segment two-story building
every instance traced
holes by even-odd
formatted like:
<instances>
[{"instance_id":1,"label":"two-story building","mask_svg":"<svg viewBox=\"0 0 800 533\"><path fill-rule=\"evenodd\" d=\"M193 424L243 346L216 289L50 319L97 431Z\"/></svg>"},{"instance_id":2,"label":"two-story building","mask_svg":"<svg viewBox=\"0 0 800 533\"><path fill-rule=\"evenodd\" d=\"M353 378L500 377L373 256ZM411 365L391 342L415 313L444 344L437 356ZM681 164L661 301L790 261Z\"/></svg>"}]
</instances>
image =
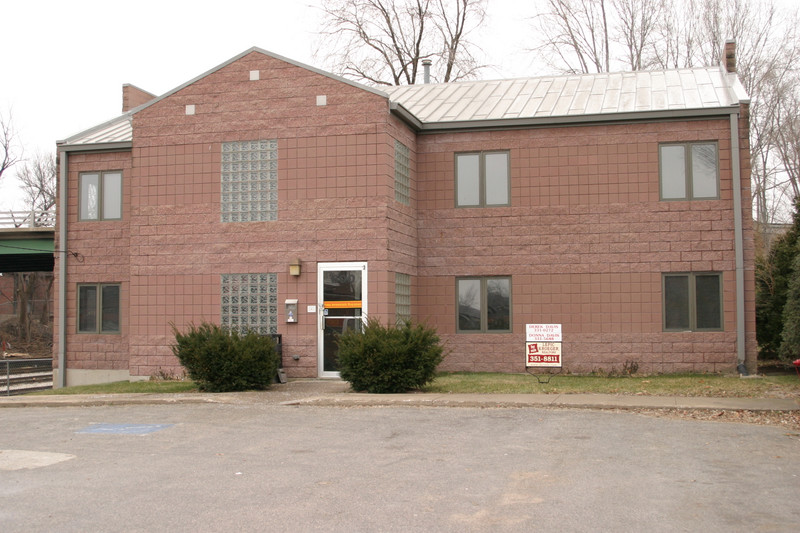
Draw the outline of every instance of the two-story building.
<instances>
[{"instance_id":1,"label":"two-story building","mask_svg":"<svg viewBox=\"0 0 800 533\"><path fill-rule=\"evenodd\" d=\"M524 372L526 324L561 324L563 368L575 373L636 367L645 372L733 371L740 365L754 366L756 356L747 98L735 73L732 42L726 67L400 86L378 91L254 47L158 98L126 84L122 116L59 142L59 217L57 257L55 358L61 385L183 373L170 348L173 329L206 321L282 336L283 364L289 377L336 377L336 333L359 326L367 315L389 323L408 318L434 326L447 345L442 370Z\"/></svg>"}]
</instances>

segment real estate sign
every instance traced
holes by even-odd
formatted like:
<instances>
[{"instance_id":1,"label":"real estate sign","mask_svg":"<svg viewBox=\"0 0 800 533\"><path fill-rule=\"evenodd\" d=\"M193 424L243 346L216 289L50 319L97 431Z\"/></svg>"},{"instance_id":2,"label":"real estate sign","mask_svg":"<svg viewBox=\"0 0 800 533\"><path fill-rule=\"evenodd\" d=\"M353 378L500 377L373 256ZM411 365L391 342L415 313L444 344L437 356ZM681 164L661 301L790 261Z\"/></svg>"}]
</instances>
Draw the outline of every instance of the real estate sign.
<instances>
[{"instance_id":1,"label":"real estate sign","mask_svg":"<svg viewBox=\"0 0 800 533\"><path fill-rule=\"evenodd\" d=\"M526 324L526 342L562 342L562 333L561 324Z\"/></svg>"},{"instance_id":2,"label":"real estate sign","mask_svg":"<svg viewBox=\"0 0 800 533\"><path fill-rule=\"evenodd\" d=\"M526 324L526 367L562 367L561 349L562 333L561 324Z\"/></svg>"}]
</instances>

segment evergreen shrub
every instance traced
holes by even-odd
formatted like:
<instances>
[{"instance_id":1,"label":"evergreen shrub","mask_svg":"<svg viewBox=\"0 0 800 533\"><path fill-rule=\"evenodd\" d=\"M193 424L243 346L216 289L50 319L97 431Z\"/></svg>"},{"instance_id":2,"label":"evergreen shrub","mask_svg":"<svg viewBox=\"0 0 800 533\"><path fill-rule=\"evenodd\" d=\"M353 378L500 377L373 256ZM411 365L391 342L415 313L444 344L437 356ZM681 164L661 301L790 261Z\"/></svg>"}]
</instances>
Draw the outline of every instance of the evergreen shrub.
<instances>
[{"instance_id":1,"label":"evergreen shrub","mask_svg":"<svg viewBox=\"0 0 800 533\"><path fill-rule=\"evenodd\" d=\"M792 277L788 284L787 299L783 312L783 318L782 341L779 351L779 357L784 360L788 361L792 361L800 358L800 241L798 244L798 251L794 260Z\"/></svg>"},{"instance_id":2,"label":"evergreen shrub","mask_svg":"<svg viewBox=\"0 0 800 533\"><path fill-rule=\"evenodd\" d=\"M443 348L434 329L407 321L395 326L385 326L375 319L370 319L362 332L349 330L339 337L338 362L341 378L349 382L354 390L372 393L399 393L420 388L434 379L437 367L443 359Z\"/></svg>"},{"instance_id":3,"label":"evergreen shrub","mask_svg":"<svg viewBox=\"0 0 800 533\"><path fill-rule=\"evenodd\" d=\"M223 328L214 324L204 323L199 326L191 325L186 333L181 333L173 326L176 343L172 348L174 354L186 369L189 377L197 383L200 389L212 392L238 391L267 388L276 376L279 363L279 359L273 340L268 336L262 336L252 331L245 334Z\"/></svg>"}]
</instances>

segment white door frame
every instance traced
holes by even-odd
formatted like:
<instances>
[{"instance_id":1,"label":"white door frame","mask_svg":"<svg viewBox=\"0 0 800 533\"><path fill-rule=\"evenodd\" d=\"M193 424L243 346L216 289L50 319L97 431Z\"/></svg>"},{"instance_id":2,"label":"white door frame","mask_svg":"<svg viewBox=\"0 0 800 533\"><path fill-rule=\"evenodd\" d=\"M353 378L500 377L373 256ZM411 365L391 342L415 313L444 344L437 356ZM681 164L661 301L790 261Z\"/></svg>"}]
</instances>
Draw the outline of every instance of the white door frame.
<instances>
[{"instance_id":1,"label":"white door frame","mask_svg":"<svg viewBox=\"0 0 800 533\"><path fill-rule=\"evenodd\" d=\"M340 372L324 371L324 328L325 324L324 305L324 273L330 271L361 271L362 275L361 283L362 297L361 318L364 323L366 322L368 307L368 262L326 262L322 263L317 263L317 308L318 320L317 327L318 339L317 343L318 351L318 376L321 378L340 378Z\"/></svg>"}]
</instances>

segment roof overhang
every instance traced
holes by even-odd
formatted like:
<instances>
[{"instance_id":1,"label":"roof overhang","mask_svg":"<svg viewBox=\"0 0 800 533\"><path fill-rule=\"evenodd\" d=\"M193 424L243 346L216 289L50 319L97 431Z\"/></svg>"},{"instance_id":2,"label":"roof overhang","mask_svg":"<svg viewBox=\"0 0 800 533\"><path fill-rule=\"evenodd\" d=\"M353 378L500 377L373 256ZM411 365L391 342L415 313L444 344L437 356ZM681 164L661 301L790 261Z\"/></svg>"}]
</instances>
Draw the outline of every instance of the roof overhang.
<instances>
[{"instance_id":1,"label":"roof overhang","mask_svg":"<svg viewBox=\"0 0 800 533\"><path fill-rule=\"evenodd\" d=\"M657 111L575 115L536 118L490 119L482 120L452 121L422 122L399 103L391 101L390 110L419 134L447 133L465 131L483 131L578 126L635 123L640 122L694 120L713 118L728 118L731 114L739 111L739 105L727 107L671 110Z\"/></svg>"}]
</instances>

